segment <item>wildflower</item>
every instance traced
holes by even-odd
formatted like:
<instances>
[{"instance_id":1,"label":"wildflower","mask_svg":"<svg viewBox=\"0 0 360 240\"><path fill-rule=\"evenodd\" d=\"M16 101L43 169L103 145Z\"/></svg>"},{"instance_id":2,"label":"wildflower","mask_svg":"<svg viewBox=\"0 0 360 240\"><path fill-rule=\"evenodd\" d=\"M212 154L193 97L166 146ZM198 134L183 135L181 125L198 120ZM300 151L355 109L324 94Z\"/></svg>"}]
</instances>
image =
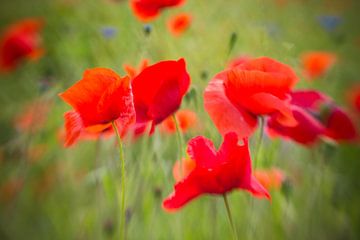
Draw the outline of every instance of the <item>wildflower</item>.
<instances>
[{"instance_id":1,"label":"wildflower","mask_svg":"<svg viewBox=\"0 0 360 240\"><path fill-rule=\"evenodd\" d=\"M190 201L199 196L205 194L225 194L235 189L241 189L246 190L258 197L262 197L271 198L266 189L252 176L251 162L247 140L244 140L244 145L240 146L238 140L236 133L232 132L224 135L224 141L219 150L216 151L211 141L201 136L192 139L188 144L188 153L190 158L195 162L195 166L191 172L181 181L176 184L174 188L174 192L164 200L163 207L167 210L176 210L182 207Z\"/></svg>"},{"instance_id":2,"label":"wildflower","mask_svg":"<svg viewBox=\"0 0 360 240\"><path fill-rule=\"evenodd\" d=\"M4 32L0 40L0 70L5 71L10 71L15 69L23 59L35 60L39 59L43 55L44 51L41 45L41 31L43 27L43 22L41 19L33 18L29 18L17 22L9 26Z\"/></svg>"},{"instance_id":3,"label":"wildflower","mask_svg":"<svg viewBox=\"0 0 360 240\"><path fill-rule=\"evenodd\" d=\"M297 81L297 77L291 68L286 65L266 57L260 57L262 58L252 59L232 68L219 73L211 80L204 93L204 102L206 110L222 135L228 132L235 131L240 138L247 137L253 133L257 125L257 118L260 116L269 116L273 115L286 126L292 126L296 125L296 121L293 116L289 104L289 93Z\"/></svg>"}]
</instances>

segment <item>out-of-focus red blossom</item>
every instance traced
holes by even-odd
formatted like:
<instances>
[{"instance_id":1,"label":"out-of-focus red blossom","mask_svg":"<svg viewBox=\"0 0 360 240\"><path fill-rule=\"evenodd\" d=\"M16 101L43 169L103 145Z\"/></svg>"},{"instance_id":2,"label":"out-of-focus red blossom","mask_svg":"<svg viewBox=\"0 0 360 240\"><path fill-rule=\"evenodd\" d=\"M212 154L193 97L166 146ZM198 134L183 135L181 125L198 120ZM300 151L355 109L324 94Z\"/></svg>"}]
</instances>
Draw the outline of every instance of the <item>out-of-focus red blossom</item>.
<instances>
[{"instance_id":1,"label":"out-of-focus red blossom","mask_svg":"<svg viewBox=\"0 0 360 240\"><path fill-rule=\"evenodd\" d=\"M175 36L179 36L189 28L192 21L192 16L186 13L180 13L182 14L178 14L170 18L167 23L168 28L171 33Z\"/></svg>"},{"instance_id":2,"label":"out-of-focus red blossom","mask_svg":"<svg viewBox=\"0 0 360 240\"><path fill-rule=\"evenodd\" d=\"M251 60L251 57L250 57L246 55L242 55L242 56L237 57L231 60L228 64L228 68L234 68L247 62Z\"/></svg>"},{"instance_id":3,"label":"out-of-focus red blossom","mask_svg":"<svg viewBox=\"0 0 360 240\"><path fill-rule=\"evenodd\" d=\"M264 170L266 169L259 170L261 169L254 170L254 175L261 185L262 185L269 191L272 189L276 190L280 189L285 179L285 175L283 171L277 168L271 168L271 169Z\"/></svg>"},{"instance_id":4,"label":"out-of-focus red blossom","mask_svg":"<svg viewBox=\"0 0 360 240\"><path fill-rule=\"evenodd\" d=\"M7 181L3 183L0 187L0 202L6 204L10 203L16 196L21 190L24 184L24 180L21 178L12 178Z\"/></svg>"},{"instance_id":5,"label":"out-of-focus red blossom","mask_svg":"<svg viewBox=\"0 0 360 240\"><path fill-rule=\"evenodd\" d=\"M311 79L319 78L320 77L324 75L335 63L337 59L337 57L334 53L328 52L315 51L313 52L308 52L304 53L301 57L301 61L303 66L305 75Z\"/></svg>"},{"instance_id":6,"label":"out-of-focus red blossom","mask_svg":"<svg viewBox=\"0 0 360 240\"><path fill-rule=\"evenodd\" d=\"M172 114L180 107L183 96L186 94L190 84L190 77L186 70L184 58L177 61L163 61L150 66L146 68L138 75L133 79L132 84L136 114L136 123L140 125L151 123L151 128L150 133L154 132L154 127Z\"/></svg>"},{"instance_id":7,"label":"out-of-focus red blossom","mask_svg":"<svg viewBox=\"0 0 360 240\"><path fill-rule=\"evenodd\" d=\"M149 63L149 60L147 59L143 59L140 63L138 67L137 68L132 66L128 64L124 64L123 67L128 76L132 79L135 77L147 67L148 67Z\"/></svg>"},{"instance_id":8,"label":"out-of-focus red blossom","mask_svg":"<svg viewBox=\"0 0 360 240\"><path fill-rule=\"evenodd\" d=\"M126 77L121 78L112 70L104 68L93 68L85 71L82 79L64 92L58 95L75 109L64 114L65 121L66 137L65 146L70 146L78 139L81 134L88 133L98 134L102 133L111 127L111 121L116 123L121 134L131 123L135 122L135 112L132 93L131 89L130 78Z\"/></svg>"},{"instance_id":9,"label":"out-of-focus red blossom","mask_svg":"<svg viewBox=\"0 0 360 240\"><path fill-rule=\"evenodd\" d=\"M52 102L47 100L42 100L38 99L26 106L25 106L24 110L19 113L20 114L15 117L14 124L16 129L21 132L26 132L33 133L39 131L43 127L47 120L50 109L52 105Z\"/></svg>"},{"instance_id":10,"label":"out-of-focus red blossom","mask_svg":"<svg viewBox=\"0 0 360 240\"><path fill-rule=\"evenodd\" d=\"M166 8L179 6L185 2L185 0L130 0L130 5L135 16L142 21L146 22L154 19L159 15L162 10Z\"/></svg>"},{"instance_id":11,"label":"out-of-focus red blossom","mask_svg":"<svg viewBox=\"0 0 360 240\"><path fill-rule=\"evenodd\" d=\"M274 116L280 122L287 126L293 126L297 124L291 111L289 103L289 93L298 79L293 70L286 65L267 57L262 57L255 59L251 59L230 69L221 72L214 77L206 88L204 95L204 102L206 110L222 135L228 132L235 131L240 138L247 137L253 133L257 125L257 118L260 116Z\"/></svg>"},{"instance_id":12,"label":"out-of-focus red blossom","mask_svg":"<svg viewBox=\"0 0 360 240\"><path fill-rule=\"evenodd\" d=\"M179 124L180 130L185 133L186 132L191 128L195 126L197 122L197 118L196 113L190 110L184 109L185 110L180 110L175 113L175 115ZM174 120L172 116L170 116L164 120L161 124L161 126L162 130L168 133L175 133L176 131L176 125Z\"/></svg>"},{"instance_id":13,"label":"out-of-focus red blossom","mask_svg":"<svg viewBox=\"0 0 360 240\"><path fill-rule=\"evenodd\" d=\"M350 106L360 114L360 84L355 86L354 86L348 91L347 96Z\"/></svg>"},{"instance_id":14,"label":"out-of-focus red blossom","mask_svg":"<svg viewBox=\"0 0 360 240\"><path fill-rule=\"evenodd\" d=\"M355 126L349 115L341 108L336 105L331 98L317 91L309 90L299 90L291 93L291 101L293 114L298 122L298 125L292 127L286 126L280 123L274 118L270 118L267 123L267 131L270 136L280 136L285 137L306 145L310 145L315 143L322 137L329 138L335 141L349 141L356 140L358 136Z\"/></svg>"},{"instance_id":15,"label":"out-of-focus red blossom","mask_svg":"<svg viewBox=\"0 0 360 240\"><path fill-rule=\"evenodd\" d=\"M164 200L163 207L169 211L174 211L182 207L190 201L203 194L225 194L235 189L243 189L251 192L254 196L270 198L268 191L258 182L252 174L251 161L248 146L248 141L244 139L244 146L238 145L238 138L235 132L225 134L224 141L218 152L211 141L201 136L191 139L188 145L188 153L190 158L194 160L195 166L191 172L181 181L176 184L174 188L174 192Z\"/></svg>"},{"instance_id":16,"label":"out-of-focus red blossom","mask_svg":"<svg viewBox=\"0 0 360 240\"><path fill-rule=\"evenodd\" d=\"M44 52L41 41L41 32L44 23L42 19L34 18L27 19L21 20L9 26L3 33L0 40L0 71L10 71L15 69L21 61L25 59L36 60L42 56Z\"/></svg>"},{"instance_id":17,"label":"out-of-focus red blossom","mask_svg":"<svg viewBox=\"0 0 360 240\"><path fill-rule=\"evenodd\" d=\"M180 182L182 179L186 178L195 167L196 165L195 161L188 157L187 158L183 158L182 161L176 161L173 167L173 175L176 182Z\"/></svg>"}]
</instances>

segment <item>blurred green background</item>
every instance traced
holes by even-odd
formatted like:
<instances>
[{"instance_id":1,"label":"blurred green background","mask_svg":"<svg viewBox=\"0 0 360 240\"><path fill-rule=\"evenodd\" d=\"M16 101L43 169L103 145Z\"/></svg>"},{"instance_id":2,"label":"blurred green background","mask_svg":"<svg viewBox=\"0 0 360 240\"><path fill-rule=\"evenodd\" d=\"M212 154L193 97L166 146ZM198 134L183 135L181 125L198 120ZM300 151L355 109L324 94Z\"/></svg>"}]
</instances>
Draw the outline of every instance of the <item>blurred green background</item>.
<instances>
[{"instance_id":1,"label":"blurred green background","mask_svg":"<svg viewBox=\"0 0 360 240\"><path fill-rule=\"evenodd\" d=\"M63 113L71 109L56 96L81 78L84 69L102 66L111 68L123 76L123 64L137 65L144 57L154 63L161 60L185 58L192 80L191 95L183 101L182 107L195 111L201 120L197 128L184 135L186 141L199 134L211 138L218 147L222 139L203 109L202 98L203 90L212 76L226 67L229 60L239 55L268 56L290 65L302 77L296 88L312 88L320 90L333 97L339 105L347 106L346 91L359 80L360 52L360 3L355 0L292 0L286 1L264 0L188 0L185 5L164 11L159 18L147 25L137 20L131 11L128 1L81 0L0 0L0 30L15 21L27 17L43 17L46 22L42 37L47 53L37 62L24 62L16 71L0 75L0 239L119 239L119 179L118 154L114 137L95 141L82 141L67 150L59 140L59 132L63 125ZM259 155L260 168L280 167L286 173L287 179L281 190L271 192L272 202L251 198L247 192L234 191L229 198L240 239L360 239L360 147L354 144L331 145L322 143L310 148L278 139L272 140L265 138L263 146ZM201 197L176 213L169 214L161 208L162 201L173 189L172 167L178 155L175 135L163 134L158 129L153 136L125 142L127 177L127 239L231 239L231 232L222 198L210 196ZM321 50L335 52L339 60L325 76L315 81L305 81L299 58L304 51ZM35 101L44 101L51 106L40 130L25 132L15 128L15 118L25 111L27 105ZM194 17L189 29L179 37L172 36L165 26L169 16L185 11ZM319 20L325 16L337 16L341 23L330 29ZM256 148L256 133L251 142L251 151ZM104 36L105 29L111 29L113 36ZM151 34L145 34L144 28L151 27Z\"/></svg>"}]
</instances>

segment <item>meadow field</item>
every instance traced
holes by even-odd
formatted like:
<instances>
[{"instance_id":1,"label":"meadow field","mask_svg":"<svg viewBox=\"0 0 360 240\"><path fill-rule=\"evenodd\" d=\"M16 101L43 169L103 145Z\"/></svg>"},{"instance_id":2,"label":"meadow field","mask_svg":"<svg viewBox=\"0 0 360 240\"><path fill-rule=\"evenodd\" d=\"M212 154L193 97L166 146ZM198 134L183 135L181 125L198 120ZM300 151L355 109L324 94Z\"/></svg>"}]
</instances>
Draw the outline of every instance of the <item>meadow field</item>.
<instances>
[{"instance_id":1,"label":"meadow field","mask_svg":"<svg viewBox=\"0 0 360 240\"><path fill-rule=\"evenodd\" d=\"M165 239L240 239L360 239L360 53L360 1L354 0L187 0L173 6L159 7L157 14L146 20L131 7L131 2L172 2L161 0L0 0L0 239L59 239ZM80 107L76 108L63 94L94 68L111 69L132 84L136 115L129 117L126 127L114 130L118 116L108 121L99 131L84 122L76 136L72 135L78 125L72 122L65 123L64 114L74 108L83 117ZM190 82L180 97L174 85L155 86L157 82L177 72L166 66L155 76L149 77L143 88L134 86L143 76L151 74L150 66L159 66L164 63L186 64L186 72L180 77L189 76ZM196 180L200 196L176 206L167 204L176 185L179 192L197 169ZM213 157L203 145L199 146L202 136L213 142L216 149L230 136L224 129L232 129L240 143L232 147L226 145L215 157L224 164L198 170ZM226 103L234 103L233 108L220 104L210 96L210 87L224 70ZM136 102L152 93L156 87L164 94L153 101L145 121ZM37 24L31 38L23 32L10 40L9 34L16 32L14 24L29 18ZM249 141L252 171L240 176L233 173L238 166L245 167L246 157L239 159L238 154L245 145ZM311 109L294 103L295 96L306 103L306 96L295 94L300 91L316 93L320 103ZM94 116L105 106L120 100L110 96L111 100L93 108L86 105L86 113L93 111ZM187 21L172 25L168 20L182 13ZM229 117L230 108L238 109L247 119ZM270 96L253 102L252 91ZM251 175L265 188L257 188L248 183ZM296 120L298 128L294 131L284 118ZM93 86L87 85L76 97L82 98ZM274 95L281 105L267 106ZM176 97L179 101L171 111L166 109ZM278 86L291 78L293 82L284 88ZM228 161L243 161L226 169ZM144 129L137 131L131 127L146 124ZM119 159L119 142L125 159ZM17 49L26 45L26 54ZM255 84L244 83L254 79ZM235 90L226 87L232 83ZM105 75L96 75L101 80ZM110 89L110 95L117 90Z\"/></svg>"}]
</instances>

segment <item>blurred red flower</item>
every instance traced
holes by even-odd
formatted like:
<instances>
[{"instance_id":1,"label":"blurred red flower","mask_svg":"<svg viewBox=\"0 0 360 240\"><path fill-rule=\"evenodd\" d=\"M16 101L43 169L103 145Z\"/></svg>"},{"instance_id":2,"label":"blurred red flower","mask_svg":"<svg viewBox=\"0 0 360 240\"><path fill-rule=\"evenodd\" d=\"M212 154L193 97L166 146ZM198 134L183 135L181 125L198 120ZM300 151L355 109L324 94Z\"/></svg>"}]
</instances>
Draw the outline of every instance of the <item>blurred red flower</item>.
<instances>
[{"instance_id":1,"label":"blurred red flower","mask_svg":"<svg viewBox=\"0 0 360 240\"><path fill-rule=\"evenodd\" d=\"M304 70L305 75L311 79L319 78L320 77L324 75L335 63L337 59L336 55L334 53L328 52L315 51L313 52L309 52L305 53L301 56L301 60Z\"/></svg>"},{"instance_id":2,"label":"blurred red flower","mask_svg":"<svg viewBox=\"0 0 360 240\"><path fill-rule=\"evenodd\" d=\"M280 189L285 179L285 175L283 171L277 168L273 168L264 170L266 169L259 170L261 169L254 170L254 175L261 185L262 185L269 191L272 189L276 190Z\"/></svg>"},{"instance_id":3,"label":"blurred red flower","mask_svg":"<svg viewBox=\"0 0 360 240\"><path fill-rule=\"evenodd\" d=\"M39 131L43 127L47 120L50 109L52 105L52 101L38 99L33 102L29 104L16 116L14 124L16 129L19 131L33 133Z\"/></svg>"},{"instance_id":4,"label":"blurred red flower","mask_svg":"<svg viewBox=\"0 0 360 240\"><path fill-rule=\"evenodd\" d=\"M111 127L111 122L115 121L118 127L120 132L123 132L129 125L135 121L135 112L130 82L130 78L126 77L122 78L113 71L105 68L93 68L85 71L82 79L64 92L58 95L75 110L65 113L66 142L65 145L68 146L75 142L86 127L86 132L100 133Z\"/></svg>"},{"instance_id":5,"label":"blurred red flower","mask_svg":"<svg viewBox=\"0 0 360 240\"><path fill-rule=\"evenodd\" d=\"M274 118L270 118L267 122L267 130L270 136L280 136L285 137L306 145L310 145L316 143L321 137L329 138L335 141L350 140L355 140L357 137L357 132L353 122L347 113L333 102L331 98L317 91L309 90L301 90L291 93L291 102L293 114L299 124L292 127L281 124Z\"/></svg>"},{"instance_id":6,"label":"blurred red flower","mask_svg":"<svg viewBox=\"0 0 360 240\"><path fill-rule=\"evenodd\" d=\"M212 79L205 90L204 99L205 108L222 135L232 131L236 132L240 138L247 137L252 134L257 125L257 117L265 115L275 115L278 121L288 126L292 126L296 125L296 121L293 116L288 102L289 98L288 94L297 81L297 77L291 68L286 65L266 57L260 57L262 58L252 59L236 66L236 67L221 72Z\"/></svg>"},{"instance_id":7,"label":"blurred red flower","mask_svg":"<svg viewBox=\"0 0 360 240\"><path fill-rule=\"evenodd\" d=\"M43 27L43 22L41 19L33 18L29 18L17 22L7 27L1 37L0 42L0 70L5 71L10 71L15 69L21 61L25 59L36 60L44 54L44 50L41 46L41 37L40 32Z\"/></svg>"},{"instance_id":8,"label":"blurred red flower","mask_svg":"<svg viewBox=\"0 0 360 240\"><path fill-rule=\"evenodd\" d=\"M185 110L180 110L175 113L175 115L179 124L180 129L182 132L186 132L191 128L195 126L197 122L197 118L196 113L190 110L184 109ZM176 126L174 120L172 116L170 116L164 120L161 124L161 126L162 130L168 133L175 133L176 131Z\"/></svg>"},{"instance_id":9,"label":"blurred red flower","mask_svg":"<svg viewBox=\"0 0 360 240\"><path fill-rule=\"evenodd\" d=\"M190 24L191 24L192 18L189 14L185 13L180 13L182 14L178 14L170 18L167 23L168 28L171 33L175 36L179 36L185 31L189 28Z\"/></svg>"},{"instance_id":10,"label":"blurred red flower","mask_svg":"<svg viewBox=\"0 0 360 240\"><path fill-rule=\"evenodd\" d=\"M347 93L347 97L351 107L355 110L360 114L360 83L359 85L353 86L352 87Z\"/></svg>"},{"instance_id":11,"label":"blurred red flower","mask_svg":"<svg viewBox=\"0 0 360 240\"><path fill-rule=\"evenodd\" d=\"M136 113L136 122L139 124L144 124L151 123L151 132L153 132L155 125L160 123L176 111L180 107L183 96L186 94L190 84L190 77L186 70L184 58L177 61L163 61L150 66L146 68L132 80L132 86L134 97L134 102Z\"/></svg>"},{"instance_id":12,"label":"blurred red flower","mask_svg":"<svg viewBox=\"0 0 360 240\"><path fill-rule=\"evenodd\" d=\"M132 66L128 64L124 64L123 67L128 76L132 79L135 77L147 67L148 67L149 63L149 60L147 59L143 59L140 63L138 67L137 68Z\"/></svg>"},{"instance_id":13,"label":"blurred red flower","mask_svg":"<svg viewBox=\"0 0 360 240\"><path fill-rule=\"evenodd\" d=\"M130 4L135 16L141 20L142 21L150 21L157 17L160 14L161 10L165 9L165 8L178 6L184 3L186 1L184 0L130 0Z\"/></svg>"},{"instance_id":14,"label":"blurred red flower","mask_svg":"<svg viewBox=\"0 0 360 240\"><path fill-rule=\"evenodd\" d=\"M195 160L195 166L191 172L181 181L174 186L175 191L163 201L163 207L169 211L179 209L193 199L203 194L224 194L236 189L243 189L248 191L258 197L265 197L270 199L270 196L266 189L252 176L251 162L247 140L244 140L244 146L238 145L238 138L235 132L226 133L223 143L218 152L214 147L213 143L209 140L201 136L191 139L188 145L188 153L191 159Z\"/></svg>"}]
</instances>

